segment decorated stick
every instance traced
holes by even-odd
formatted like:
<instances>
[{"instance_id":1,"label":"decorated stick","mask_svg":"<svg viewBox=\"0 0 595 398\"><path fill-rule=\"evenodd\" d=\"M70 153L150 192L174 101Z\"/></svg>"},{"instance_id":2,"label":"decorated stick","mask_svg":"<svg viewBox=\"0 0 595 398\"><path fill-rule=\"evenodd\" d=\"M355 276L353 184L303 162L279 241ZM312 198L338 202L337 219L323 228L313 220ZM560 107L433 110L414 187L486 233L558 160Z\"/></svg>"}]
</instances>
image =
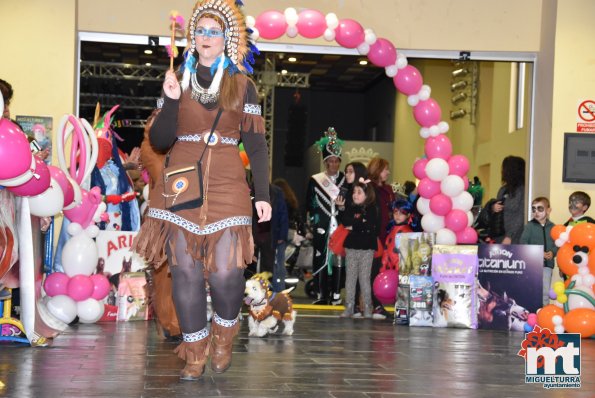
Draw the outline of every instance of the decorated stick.
<instances>
[{"instance_id":1,"label":"decorated stick","mask_svg":"<svg viewBox=\"0 0 595 398\"><path fill-rule=\"evenodd\" d=\"M170 44L166 46L167 51L170 58L170 70L174 71L173 70L173 64L174 60L178 55L178 51L177 47L175 43L176 32L183 32L184 28L184 18L175 10L170 11L170 19L171 23L170 28Z\"/></svg>"}]
</instances>

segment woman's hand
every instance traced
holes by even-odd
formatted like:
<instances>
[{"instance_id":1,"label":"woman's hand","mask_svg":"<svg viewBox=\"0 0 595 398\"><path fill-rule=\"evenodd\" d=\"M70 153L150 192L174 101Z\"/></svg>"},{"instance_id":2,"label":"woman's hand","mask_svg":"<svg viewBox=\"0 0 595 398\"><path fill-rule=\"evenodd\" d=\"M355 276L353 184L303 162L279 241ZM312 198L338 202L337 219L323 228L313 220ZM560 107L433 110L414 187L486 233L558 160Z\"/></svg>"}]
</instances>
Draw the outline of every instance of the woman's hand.
<instances>
[{"instance_id":1,"label":"woman's hand","mask_svg":"<svg viewBox=\"0 0 595 398\"><path fill-rule=\"evenodd\" d=\"M174 71L168 70L166 73L165 79L163 85L163 90L166 95L170 98L176 100L180 98L181 94L181 88Z\"/></svg>"},{"instance_id":2,"label":"woman's hand","mask_svg":"<svg viewBox=\"0 0 595 398\"><path fill-rule=\"evenodd\" d=\"M501 212L503 210L504 206L501 201L494 203L492 207L492 211L495 213Z\"/></svg>"},{"instance_id":3,"label":"woman's hand","mask_svg":"<svg viewBox=\"0 0 595 398\"><path fill-rule=\"evenodd\" d=\"M512 241L510 237L506 237L502 240L501 244L505 245L509 245L513 242Z\"/></svg>"},{"instance_id":4,"label":"woman's hand","mask_svg":"<svg viewBox=\"0 0 595 398\"><path fill-rule=\"evenodd\" d=\"M338 195L335 200L335 204L340 207L344 207L345 205L345 199L342 195Z\"/></svg>"},{"instance_id":5,"label":"woman's hand","mask_svg":"<svg viewBox=\"0 0 595 398\"><path fill-rule=\"evenodd\" d=\"M271 206L268 202L264 201L259 201L255 203L256 213L257 211L258 221L259 223L263 222L270 221L271 217L272 210Z\"/></svg>"}]
</instances>

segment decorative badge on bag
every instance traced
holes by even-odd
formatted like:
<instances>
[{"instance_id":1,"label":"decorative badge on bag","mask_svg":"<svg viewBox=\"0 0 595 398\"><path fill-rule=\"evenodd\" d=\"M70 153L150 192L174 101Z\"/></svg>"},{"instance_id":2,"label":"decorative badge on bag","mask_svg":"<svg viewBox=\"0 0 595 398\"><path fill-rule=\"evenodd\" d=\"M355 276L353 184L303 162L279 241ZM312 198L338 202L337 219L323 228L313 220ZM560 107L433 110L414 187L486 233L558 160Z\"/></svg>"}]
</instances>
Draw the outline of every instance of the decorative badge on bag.
<instances>
[{"instance_id":1,"label":"decorative badge on bag","mask_svg":"<svg viewBox=\"0 0 595 398\"><path fill-rule=\"evenodd\" d=\"M172 191L178 194L185 192L188 188L189 184L188 179L184 177L177 177L172 183Z\"/></svg>"}]
</instances>

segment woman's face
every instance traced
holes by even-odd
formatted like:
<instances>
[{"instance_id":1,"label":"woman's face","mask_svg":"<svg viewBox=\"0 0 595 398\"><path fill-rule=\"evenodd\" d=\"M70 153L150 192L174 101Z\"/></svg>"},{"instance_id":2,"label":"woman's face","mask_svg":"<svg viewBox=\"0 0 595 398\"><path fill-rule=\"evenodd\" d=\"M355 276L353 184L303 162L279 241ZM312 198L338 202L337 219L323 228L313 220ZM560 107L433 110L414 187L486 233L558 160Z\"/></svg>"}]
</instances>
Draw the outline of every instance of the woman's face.
<instances>
[{"instance_id":1,"label":"woman's face","mask_svg":"<svg viewBox=\"0 0 595 398\"><path fill-rule=\"evenodd\" d=\"M198 54L200 64L206 66L211 66L216 59L223 53L225 44L225 33L217 21L211 18L206 17L200 19L197 24L195 32L195 48Z\"/></svg>"},{"instance_id":2,"label":"woman's face","mask_svg":"<svg viewBox=\"0 0 595 398\"><path fill-rule=\"evenodd\" d=\"M331 176L336 175L339 171L341 160L340 158L335 156L331 156L324 161L327 170L327 174Z\"/></svg>"},{"instance_id":3,"label":"woman's face","mask_svg":"<svg viewBox=\"0 0 595 398\"><path fill-rule=\"evenodd\" d=\"M364 191L361 187L357 186L356 186L353 191L352 199L353 199L354 204L358 205L362 205L365 201L366 199L366 195Z\"/></svg>"},{"instance_id":4,"label":"woman's face","mask_svg":"<svg viewBox=\"0 0 595 398\"><path fill-rule=\"evenodd\" d=\"M380 180L383 184L384 183L388 180L388 176L390 175L390 171L388 167L388 166L383 169L383 170L380 174Z\"/></svg>"},{"instance_id":5,"label":"woman's face","mask_svg":"<svg viewBox=\"0 0 595 398\"><path fill-rule=\"evenodd\" d=\"M355 173L354 168L350 165L348 165L345 170L346 181L348 184L352 184L354 182L355 178Z\"/></svg>"}]
</instances>

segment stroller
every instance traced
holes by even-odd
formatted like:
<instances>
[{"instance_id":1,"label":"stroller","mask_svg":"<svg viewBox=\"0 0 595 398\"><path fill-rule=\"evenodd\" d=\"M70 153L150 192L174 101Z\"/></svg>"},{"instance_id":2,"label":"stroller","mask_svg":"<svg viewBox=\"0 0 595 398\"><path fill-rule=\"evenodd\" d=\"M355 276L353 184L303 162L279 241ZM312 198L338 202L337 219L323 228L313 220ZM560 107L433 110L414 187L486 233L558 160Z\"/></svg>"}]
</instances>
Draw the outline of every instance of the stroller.
<instances>
[{"instance_id":1,"label":"stroller","mask_svg":"<svg viewBox=\"0 0 595 398\"><path fill-rule=\"evenodd\" d=\"M286 272L287 276L285 281L287 286L296 286L300 281L304 281L304 286L305 292L308 297L313 299L317 297L317 292L314 285L314 280L312 276L312 268L314 249L312 245L312 235L303 224L299 224L294 227L289 229L289 240L286 248L285 255Z\"/></svg>"}]
</instances>

